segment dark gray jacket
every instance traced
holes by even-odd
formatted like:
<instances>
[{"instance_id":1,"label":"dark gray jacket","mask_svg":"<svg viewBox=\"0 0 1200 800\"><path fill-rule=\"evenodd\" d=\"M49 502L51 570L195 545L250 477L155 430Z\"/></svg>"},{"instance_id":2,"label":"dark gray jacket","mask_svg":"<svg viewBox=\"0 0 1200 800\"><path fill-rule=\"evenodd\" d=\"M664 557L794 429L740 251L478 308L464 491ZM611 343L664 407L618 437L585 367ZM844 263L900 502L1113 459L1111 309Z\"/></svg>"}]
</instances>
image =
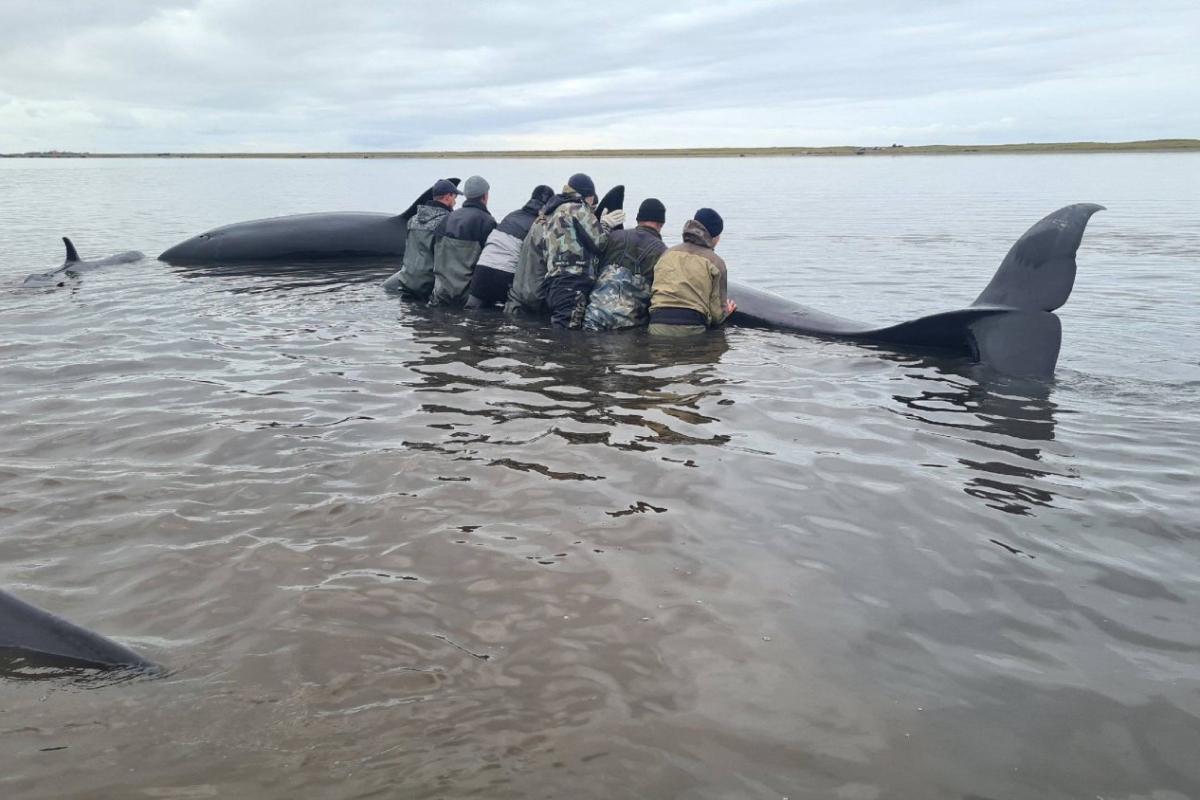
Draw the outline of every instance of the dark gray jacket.
<instances>
[{"instance_id":1,"label":"dark gray jacket","mask_svg":"<svg viewBox=\"0 0 1200 800\"><path fill-rule=\"evenodd\" d=\"M439 229L440 234L434 249L434 281L430 305L461 305L465 303L474 268L489 235L496 226L495 220L480 200L472 199L446 216Z\"/></svg>"}]
</instances>

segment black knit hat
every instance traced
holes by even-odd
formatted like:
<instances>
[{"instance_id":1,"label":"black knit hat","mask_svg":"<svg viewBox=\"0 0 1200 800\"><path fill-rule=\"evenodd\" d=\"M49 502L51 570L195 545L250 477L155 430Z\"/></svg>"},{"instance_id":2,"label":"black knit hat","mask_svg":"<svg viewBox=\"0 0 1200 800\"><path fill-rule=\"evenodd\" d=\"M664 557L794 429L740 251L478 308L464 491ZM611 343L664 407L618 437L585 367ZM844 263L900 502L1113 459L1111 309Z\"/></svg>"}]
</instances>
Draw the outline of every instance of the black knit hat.
<instances>
[{"instance_id":1,"label":"black knit hat","mask_svg":"<svg viewBox=\"0 0 1200 800\"><path fill-rule=\"evenodd\" d=\"M640 204L636 218L636 222L650 222L665 223L665 216L666 212L664 204L659 200L655 198L647 198Z\"/></svg>"},{"instance_id":2,"label":"black knit hat","mask_svg":"<svg viewBox=\"0 0 1200 800\"><path fill-rule=\"evenodd\" d=\"M573 189L585 198L596 195L595 185L591 177L583 173L578 173L571 176L568 182L568 186Z\"/></svg>"},{"instance_id":3,"label":"black knit hat","mask_svg":"<svg viewBox=\"0 0 1200 800\"><path fill-rule=\"evenodd\" d=\"M553 189L547 185L539 185L533 189L530 198L531 200L535 200L542 204L544 204L552 198L554 194Z\"/></svg>"},{"instance_id":4,"label":"black knit hat","mask_svg":"<svg viewBox=\"0 0 1200 800\"><path fill-rule=\"evenodd\" d=\"M724 225L722 217L714 210L710 208L701 208L694 214L693 219L702 224L709 234L714 238L721 235Z\"/></svg>"}]
</instances>

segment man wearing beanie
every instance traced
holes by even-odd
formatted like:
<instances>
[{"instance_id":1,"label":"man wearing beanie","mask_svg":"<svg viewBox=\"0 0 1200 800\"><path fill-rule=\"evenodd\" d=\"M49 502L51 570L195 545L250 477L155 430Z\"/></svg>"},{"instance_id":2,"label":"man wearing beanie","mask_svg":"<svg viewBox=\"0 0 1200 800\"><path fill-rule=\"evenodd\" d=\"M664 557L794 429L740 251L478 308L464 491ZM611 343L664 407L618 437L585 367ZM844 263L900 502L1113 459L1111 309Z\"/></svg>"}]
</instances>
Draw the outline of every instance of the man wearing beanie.
<instances>
[{"instance_id":1,"label":"man wearing beanie","mask_svg":"<svg viewBox=\"0 0 1200 800\"><path fill-rule=\"evenodd\" d=\"M584 329L590 331L616 330L645 325L648 320L648 309L655 265L666 248L662 240L661 230L665 222L665 206L658 199L650 198L643 201L638 210L636 227L630 230L612 231L601 261L602 267L589 299L584 321Z\"/></svg>"},{"instance_id":2,"label":"man wearing beanie","mask_svg":"<svg viewBox=\"0 0 1200 800\"><path fill-rule=\"evenodd\" d=\"M598 261L608 242L609 233L624 223L624 212L619 210L610 211L598 220L593 210L597 201L594 183L586 174L579 173L571 176L562 192L553 198L543 211L547 218L545 235L546 251L546 274L542 288L554 327L581 329L589 295L596 278Z\"/></svg>"},{"instance_id":3,"label":"man wearing beanie","mask_svg":"<svg viewBox=\"0 0 1200 800\"><path fill-rule=\"evenodd\" d=\"M683 243L666 250L655 267L650 306L650 333L655 335L676 336L696 334L721 324L736 310L736 304L727 298L727 269L723 260L713 252L723 232L723 219L711 208L701 208L683 227Z\"/></svg>"},{"instance_id":4,"label":"man wearing beanie","mask_svg":"<svg viewBox=\"0 0 1200 800\"><path fill-rule=\"evenodd\" d=\"M478 175L469 177L463 184L463 193L466 199L462 207L447 215L441 225L440 234L434 249L434 282L429 304L461 306L466 302L468 291L475 265L490 234L497 224L487 208L489 183Z\"/></svg>"},{"instance_id":5,"label":"man wearing beanie","mask_svg":"<svg viewBox=\"0 0 1200 800\"><path fill-rule=\"evenodd\" d=\"M434 284L434 255L436 240L440 238L441 224L454 208L457 196L461 194L454 182L441 178L431 188L429 201L419 205L415 213L408 219L406 242L401 269L383 283L385 289L400 291L405 296L423 301L428 300Z\"/></svg>"},{"instance_id":6,"label":"man wearing beanie","mask_svg":"<svg viewBox=\"0 0 1200 800\"><path fill-rule=\"evenodd\" d=\"M541 209L554 193L548 185L538 185L532 192L529 200L522 208L508 214L490 234L475 267L469 290L468 308L488 307L505 302L514 279L514 275L522 245Z\"/></svg>"}]
</instances>

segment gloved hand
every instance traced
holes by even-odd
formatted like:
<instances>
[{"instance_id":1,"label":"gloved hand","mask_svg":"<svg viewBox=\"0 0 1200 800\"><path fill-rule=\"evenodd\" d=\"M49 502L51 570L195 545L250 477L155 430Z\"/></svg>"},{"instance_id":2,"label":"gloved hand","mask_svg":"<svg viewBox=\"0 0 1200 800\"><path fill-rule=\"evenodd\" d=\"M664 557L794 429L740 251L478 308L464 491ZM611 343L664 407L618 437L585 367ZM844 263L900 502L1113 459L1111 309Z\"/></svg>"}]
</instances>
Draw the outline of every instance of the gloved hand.
<instances>
[{"instance_id":1,"label":"gloved hand","mask_svg":"<svg viewBox=\"0 0 1200 800\"><path fill-rule=\"evenodd\" d=\"M625 220L625 212L620 209L607 212L601 216L601 222L608 226L609 230L614 230L624 224Z\"/></svg>"}]
</instances>

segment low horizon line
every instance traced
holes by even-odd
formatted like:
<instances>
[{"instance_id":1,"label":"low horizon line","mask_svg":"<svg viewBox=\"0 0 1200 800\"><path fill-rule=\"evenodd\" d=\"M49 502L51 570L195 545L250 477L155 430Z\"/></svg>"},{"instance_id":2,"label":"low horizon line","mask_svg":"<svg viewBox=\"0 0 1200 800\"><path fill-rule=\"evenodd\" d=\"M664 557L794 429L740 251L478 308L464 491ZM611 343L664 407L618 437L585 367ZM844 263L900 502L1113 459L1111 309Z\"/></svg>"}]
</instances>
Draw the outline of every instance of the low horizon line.
<instances>
[{"instance_id":1,"label":"low horizon line","mask_svg":"<svg viewBox=\"0 0 1200 800\"><path fill-rule=\"evenodd\" d=\"M1059 152L1181 151L1200 150L1200 138L1166 138L1115 142L1093 141L1056 142L1033 142L998 144L854 145L806 146L627 148L595 148L411 151L188 151L99 152L63 150L47 150L0 154L0 158L393 158L397 159L448 158L663 157L732 157L757 156L942 154Z\"/></svg>"}]
</instances>

